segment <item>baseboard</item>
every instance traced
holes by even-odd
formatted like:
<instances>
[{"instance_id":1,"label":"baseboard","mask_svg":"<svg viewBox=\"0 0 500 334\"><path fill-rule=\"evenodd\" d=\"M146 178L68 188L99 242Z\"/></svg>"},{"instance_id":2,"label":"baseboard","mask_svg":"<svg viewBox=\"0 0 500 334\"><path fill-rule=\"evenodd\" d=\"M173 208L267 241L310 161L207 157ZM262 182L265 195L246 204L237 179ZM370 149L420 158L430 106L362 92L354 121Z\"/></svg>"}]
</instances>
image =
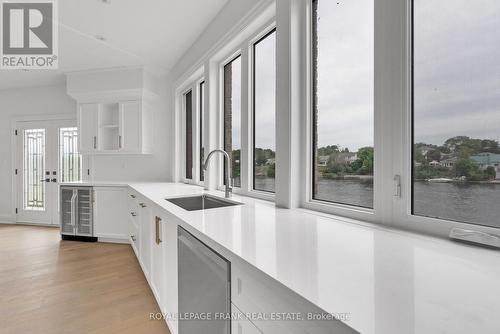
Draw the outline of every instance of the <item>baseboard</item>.
<instances>
[{"instance_id":1,"label":"baseboard","mask_svg":"<svg viewBox=\"0 0 500 334\"><path fill-rule=\"evenodd\" d=\"M129 244L131 242L125 238L112 238L102 237L98 237L98 242L107 243L125 244Z\"/></svg>"},{"instance_id":2,"label":"baseboard","mask_svg":"<svg viewBox=\"0 0 500 334\"><path fill-rule=\"evenodd\" d=\"M9 214L0 214L0 224L14 224L16 222L16 218L15 215Z\"/></svg>"}]
</instances>

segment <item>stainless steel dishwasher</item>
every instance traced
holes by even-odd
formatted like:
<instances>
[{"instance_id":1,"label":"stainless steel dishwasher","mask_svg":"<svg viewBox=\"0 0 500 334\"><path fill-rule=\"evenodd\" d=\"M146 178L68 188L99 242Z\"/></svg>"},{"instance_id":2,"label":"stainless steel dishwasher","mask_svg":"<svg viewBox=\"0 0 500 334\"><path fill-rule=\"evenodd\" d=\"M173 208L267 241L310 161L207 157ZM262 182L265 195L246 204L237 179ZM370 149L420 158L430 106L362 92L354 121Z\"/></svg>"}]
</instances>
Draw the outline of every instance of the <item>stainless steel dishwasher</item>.
<instances>
[{"instance_id":1,"label":"stainless steel dishwasher","mask_svg":"<svg viewBox=\"0 0 500 334\"><path fill-rule=\"evenodd\" d=\"M179 334L229 334L231 325L230 316L231 309L230 294L230 262L221 256L184 229L179 226L178 231L178 257L179 321Z\"/></svg>"}]
</instances>

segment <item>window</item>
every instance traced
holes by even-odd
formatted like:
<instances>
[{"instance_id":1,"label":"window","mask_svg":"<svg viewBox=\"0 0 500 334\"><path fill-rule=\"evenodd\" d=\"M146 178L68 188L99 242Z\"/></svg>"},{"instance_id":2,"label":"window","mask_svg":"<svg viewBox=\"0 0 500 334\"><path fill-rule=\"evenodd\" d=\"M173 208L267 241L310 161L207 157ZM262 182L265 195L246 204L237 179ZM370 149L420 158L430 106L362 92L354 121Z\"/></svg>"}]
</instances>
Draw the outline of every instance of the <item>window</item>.
<instances>
[{"instance_id":1,"label":"window","mask_svg":"<svg viewBox=\"0 0 500 334\"><path fill-rule=\"evenodd\" d=\"M75 126L70 128L59 128L59 159L60 169L59 167L60 182L76 182L82 180L82 157L78 150L78 130Z\"/></svg>"},{"instance_id":2,"label":"window","mask_svg":"<svg viewBox=\"0 0 500 334\"><path fill-rule=\"evenodd\" d=\"M224 98L223 102L224 118L224 149L229 155L232 161L231 172L234 187L241 187L241 163L240 159L241 151L241 56L239 56L224 66L223 74L224 90L223 89Z\"/></svg>"},{"instance_id":3,"label":"window","mask_svg":"<svg viewBox=\"0 0 500 334\"><path fill-rule=\"evenodd\" d=\"M500 37L500 2L496 0L486 0L472 6L467 1L427 0L413 0L413 162L412 213L415 215L496 227L500 227L498 203L500 203L500 146L500 99L499 95L500 49L497 42Z\"/></svg>"},{"instance_id":4,"label":"window","mask_svg":"<svg viewBox=\"0 0 500 334\"><path fill-rule=\"evenodd\" d=\"M185 94L185 109L186 131L185 130L186 138L186 147L185 151L186 155L185 157L186 161L186 166L185 175L186 179L192 179L193 161L193 142L192 137L193 139L192 122L192 91L190 91Z\"/></svg>"},{"instance_id":5,"label":"window","mask_svg":"<svg viewBox=\"0 0 500 334\"><path fill-rule=\"evenodd\" d=\"M374 7L373 0L363 0L344 2L325 0L313 0L313 37L313 177L312 181L313 199L368 208L373 208L374 128Z\"/></svg>"},{"instance_id":6,"label":"window","mask_svg":"<svg viewBox=\"0 0 500 334\"><path fill-rule=\"evenodd\" d=\"M204 105L205 87L205 83L203 80L199 85L199 131L200 153L200 167L199 165L200 174L199 176L200 182L204 182L204 172L203 167L205 156L204 132L205 123L204 120Z\"/></svg>"},{"instance_id":7,"label":"window","mask_svg":"<svg viewBox=\"0 0 500 334\"><path fill-rule=\"evenodd\" d=\"M253 117L254 122L253 127L253 186L255 190L271 192L275 192L275 160L276 138L275 130L276 112L276 37L275 29L253 45L253 106L254 110Z\"/></svg>"},{"instance_id":8,"label":"window","mask_svg":"<svg viewBox=\"0 0 500 334\"><path fill-rule=\"evenodd\" d=\"M23 175L24 181L23 198L24 210L45 210L45 196L46 192L45 187L45 183L41 180L45 179L44 170L45 172L46 142L46 134L45 129L26 129L23 134Z\"/></svg>"}]
</instances>

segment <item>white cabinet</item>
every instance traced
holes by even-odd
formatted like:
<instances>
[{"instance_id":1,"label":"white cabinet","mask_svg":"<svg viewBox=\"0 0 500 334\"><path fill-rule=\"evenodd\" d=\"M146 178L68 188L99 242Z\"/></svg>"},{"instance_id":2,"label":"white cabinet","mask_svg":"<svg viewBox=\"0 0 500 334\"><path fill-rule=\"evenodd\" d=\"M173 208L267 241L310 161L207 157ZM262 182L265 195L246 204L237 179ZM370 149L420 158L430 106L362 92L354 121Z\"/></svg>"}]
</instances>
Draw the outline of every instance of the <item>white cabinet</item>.
<instances>
[{"instance_id":1,"label":"white cabinet","mask_svg":"<svg viewBox=\"0 0 500 334\"><path fill-rule=\"evenodd\" d=\"M263 334L240 310L232 304L232 313L233 319L231 323L231 334Z\"/></svg>"},{"instance_id":2,"label":"white cabinet","mask_svg":"<svg viewBox=\"0 0 500 334\"><path fill-rule=\"evenodd\" d=\"M280 317L272 321L261 319L251 319L253 324L263 333L268 334L302 334L306 333L323 334L353 334L358 333L339 320L312 320L314 316L318 319L329 319L329 315L291 290L287 288L258 270L247 265L232 262L232 273L231 296L233 305L244 314L274 314ZM284 318L284 316L290 316L301 315L302 320L298 321Z\"/></svg>"},{"instance_id":3,"label":"white cabinet","mask_svg":"<svg viewBox=\"0 0 500 334\"><path fill-rule=\"evenodd\" d=\"M171 314L178 314L178 263L177 228L180 223L177 217L163 210L162 213L162 240L164 251L164 256L162 260L164 269L164 292L163 296L164 312ZM178 333L178 323L174 320L169 320L169 325L173 333Z\"/></svg>"},{"instance_id":4,"label":"white cabinet","mask_svg":"<svg viewBox=\"0 0 500 334\"><path fill-rule=\"evenodd\" d=\"M129 239L129 219L126 213L126 187L94 187L94 234L101 240L106 241L127 242Z\"/></svg>"},{"instance_id":5,"label":"white cabinet","mask_svg":"<svg viewBox=\"0 0 500 334\"><path fill-rule=\"evenodd\" d=\"M121 149L128 152L137 152L141 151L142 140L141 135L142 131L140 131L142 126L141 107L139 101L129 101L125 102L121 102L119 107L120 109L119 128Z\"/></svg>"},{"instance_id":6,"label":"white cabinet","mask_svg":"<svg viewBox=\"0 0 500 334\"><path fill-rule=\"evenodd\" d=\"M142 265L145 276L149 281L151 278L151 254L152 248L153 228L152 230L153 224L152 210L149 206L149 203L146 202L144 198L138 197L139 207L139 214L138 212L140 222L139 226L140 242L140 261Z\"/></svg>"},{"instance_id":7,"label":"white cabinet","mask_svg":"<svg viewBox=\"0 0 500 334\"><path fill-rule=\"evenodd\" d=\"M80 104L78 108L78 125L80 138L79 139L80 152L85 153L91 153L97 150L98 122L98 118L99 104Z\"/></svg>"},{"instance_id":8,"label":"white cabinet","mask_svg":"<svg viewBox=\"0 0 500 334\"><path fill-rule=\"evenodd\" d=\"M164 268L165 270L164 261L164 245L163 234L162 232L164 228L162 212L157 207L153 212L153 230L151 244L151 277L152 290L158 301L161 310L164 312L165 298L165 277Z\"/></svg>"},{"instance_id":9,"label":"white cabinet","mask_svg":"<svg viewBox=\"0 0 500 334\"><path fill-rule=\"evenodd\" d=\"M144 154L151 153L152 137L152 110L149 105L142 100L132 100L130 101L125 101L90 103L79 104L78 111L78 125L80 133L80 152L84 154Z\"/></svg>"}]
</instances>

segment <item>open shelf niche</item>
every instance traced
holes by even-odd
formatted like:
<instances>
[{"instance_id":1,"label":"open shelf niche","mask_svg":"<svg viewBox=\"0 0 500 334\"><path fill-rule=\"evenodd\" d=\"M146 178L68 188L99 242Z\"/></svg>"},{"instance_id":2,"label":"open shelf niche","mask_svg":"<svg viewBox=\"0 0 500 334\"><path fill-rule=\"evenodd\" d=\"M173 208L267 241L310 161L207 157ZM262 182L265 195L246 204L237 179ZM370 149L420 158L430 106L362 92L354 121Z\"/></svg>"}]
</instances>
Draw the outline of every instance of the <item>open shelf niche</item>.
<instances>
[{"instance_id":1,"label":"open shelf niche","mask_svg":"<svg viewBox=\"0 0 500 334\"><path fill-rule=\"evenodd\" d=\"M118 150L120 147L119 117L119 103L104 103L99 110L98 118L99 138L100 138L99 145L99 150Z\"/></svg>"}]
</instances>

